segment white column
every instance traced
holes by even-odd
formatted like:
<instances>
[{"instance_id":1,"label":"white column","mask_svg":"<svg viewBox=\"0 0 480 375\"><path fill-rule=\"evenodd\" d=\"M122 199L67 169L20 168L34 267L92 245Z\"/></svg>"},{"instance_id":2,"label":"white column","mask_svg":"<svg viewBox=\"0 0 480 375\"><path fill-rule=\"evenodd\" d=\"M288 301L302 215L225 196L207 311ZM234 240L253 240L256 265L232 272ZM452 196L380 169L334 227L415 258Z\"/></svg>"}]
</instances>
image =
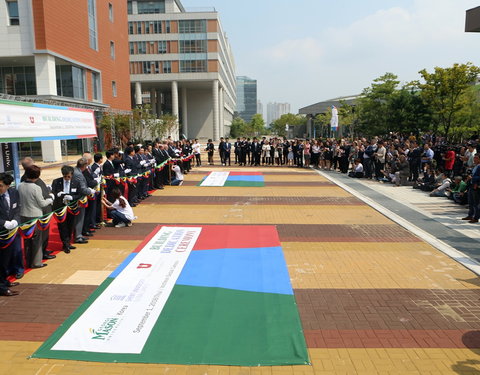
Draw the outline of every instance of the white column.
<instances>
[{"instance_id":1,"label":"white column","mask_svg":"<svg viewBox=\"0 0 480 375\"><path fill-rule=\"evenodd\" d=\"M152 114L156 115L157 113L156 96L156 91L155 89L151 89L150 92L150 102L151 110Z\"/></svg>"},{"instance_id":2,"label":"white column","mask_svg":"<svg viewBox=\"0 0 480 375\"><path fill-rule=\"evenodd\" d=\"M55 57L47 54L39 54L35 56L35 65L36 77L37 95L49 95L56 96L57 94L56 76L55 61ZM42 157L44 162L57 162L62 161L61 141L57 140L52 141L41 141Z\"/></svg>"},{"instance_id":3,"label":"white column","mask_svg":"<svg viewBox=\"0 0 480 375\"><path fill-rule=\"evenodd\" d=\"M135 82L135 104L138 105L142 105L142 91L141 82Z\"/></svg>"},{"instance_id":4,"label":"white column","mask_svg":"<svg viewBox=\"0 0 480 375\"><path fill-rule=\"evenodd\" d=\"M212 91L213 113L213 140L215 141L219 140L219 82L218 80L214 80L212 86Z\"/></svg>"},{"instance_id":5,"label":"white column","mask_svg":"<svg viewBox=\"0 0 480 375\"><path fill-rule=\"evenodd\" d=\"M156 99L157 97L156 106L156 110L157 116L161 116L162 114L162 97L163 99L162 93L160 90L156 90Z\"/></svg>"},{"instance_id":6,"label":"white column","mask_svg":"<svg viewBox=\"0 0 480 375\"><path fill-rule=\"evenodd\" d=\"M172 81L172 89L171 87L172 93L172 115L177 117L177 125L176 129L172 132L171 136L174 138L179 139L179 128L178 123L179 111L179 107L178 86L178 82L176 81Z\"/></svg>"},{"instance_id":7,"label":"white column","mask_svg":"<svg viewBox=\"0 0 480 375\"><path fill-rule=\"evenodd\" d=\"M220 87L219 92L219 122L220 136L225 137L225 133L224 114L224 91L223 87Z\"/></svg>"},{"instance_id":8,"label":"white column","mask_svg":"<svg viewBox=\"0 0 480 375\"><path fill-rule=\"evenodd\" d=\"M172 90L172 115L177 116L178 119L179 111L179 107L178 88L178 82L176 81L172 81L171 92Z\"/></svg>"},{"instance_id":9,"label":"white column","mask_svg":"<svg viewBox=\"0 0 480 375\"><path fill-rule=\"evenodd\" d=\"M189 136L188 121L187 99L187 88L183 87L181 91L182 107L182 118L183 132L187 138L188 140Z\"/></svg>"}]
</instances>

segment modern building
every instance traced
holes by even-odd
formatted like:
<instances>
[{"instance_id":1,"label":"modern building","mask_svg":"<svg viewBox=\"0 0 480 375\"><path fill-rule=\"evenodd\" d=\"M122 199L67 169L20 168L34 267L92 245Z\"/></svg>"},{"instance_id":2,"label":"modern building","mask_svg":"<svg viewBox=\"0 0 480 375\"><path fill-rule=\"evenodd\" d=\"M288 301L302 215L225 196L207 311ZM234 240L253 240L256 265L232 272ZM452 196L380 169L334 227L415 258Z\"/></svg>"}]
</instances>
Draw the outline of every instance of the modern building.
<instances>
[{"instance_id":1,"label":"modern building","mask_svg":"<svg viewBox=\"0 0 480 375\"><path fill-rule=\"evenodd\" d=\"M278 119L283 115L286 114L291 113L291 105L288 103L281 103L271 102L267 104L267 124L269 125L273 122Z\"/></svg>"},{"instance_id":2,"label":"modern building","mask_svg":"<svg viewBox=\"0 0 480 375\"><path fill-rule=\"evenodd\" d=\"M235 68L233 56L227 37L222 28L219 15L214 9L191 11L187 11L179 0L128 0L128 25L130 56L130 76L136 105L150 104L153 112L158 115L169 113L178 117L180 125L180 133L189 138L211 138L215 139L228 134L236 105L236 95Z\"/></svg>"},{"instance_id":3,"label":"modern building","mask_svg":"<svg viewBox=\"0 0 480 375\"><path fill-rule=\"evenodd\" d=\"M466 20L465 31L468 32L480 32L480 5L479 7L473 8L466 11Z\"/></svg>"},{"instance_id":4,"label":"modern building","mask_svg":"<svg viewBox=\"0 0 480 375\"><path fill-rule=\"evenodd\" d=\"M257 81L248 77L244 76L239 76L236 78L237 82L237 110L238 116L247 122L250 122L255 114L257 114Z\"/></svg>"},{"instance_id":5,"label":"modern building","mask_svg":"<svg viewBox=\"0 0 480 375\"><path fill-rule=\"evenodd\" d=\"M308 118L307 127L306 125L305 134L307 136L313 136L315 133L313 120L317 115L322 114L329 112L332 106L339 108L341 107L343 103L354 107L361 95L354 95L350 96L339 97L323 101L304 107L299 110L299 114L304 115ZM342 124L339 125L342 126Z\"/></svg>"},{"instance_id":6,"label":"modern building","mask_svg":"<svg viewBox=\"0 0 480 375\"><path fill-rule=\"evenodd\" d=\"M25 97L32 100L73 107L89 108L100 111L108 108L125 111L130 110L131 106L128 55L127 3L122 0L86 0L82 1L48 0L6 0L0 2L0 94L4 97ZM51 162L61 160L62 154L60 141L43 141L41 145L41 153L44 160ZM24 144L20 147L28 147L40 150L40 144Z\"/></svg>"},{"instance_id":7,"label":"modern building","mask_svg":"<svg viewBox=\"0 0 480 375\"><path fill-rule=\"evenodd\" d=\"M264 117L264 108L263 103L259 100L257 100L257 113L262 115L263 119Z\"/></svg>"}]
</instances>

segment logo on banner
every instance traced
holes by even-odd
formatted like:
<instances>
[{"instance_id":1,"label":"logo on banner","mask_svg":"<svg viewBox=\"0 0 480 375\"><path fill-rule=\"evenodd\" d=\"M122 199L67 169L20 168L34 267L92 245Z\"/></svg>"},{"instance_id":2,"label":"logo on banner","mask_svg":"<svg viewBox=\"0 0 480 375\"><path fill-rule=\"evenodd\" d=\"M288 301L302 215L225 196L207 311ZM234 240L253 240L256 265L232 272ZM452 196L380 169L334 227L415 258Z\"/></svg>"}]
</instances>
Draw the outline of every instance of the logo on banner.
<instances>
[{"instance_id":1,"label":"logo on banner","mask_svg":"<svg viewBox=\"0 0 480 375\"><path fill-rule=\"evenodd\" d=\"M97 340L108 341L113 333L117 324L119 320L119 318L107 318L101 325L98 329L94 329L90 328L90 332L93 336L90 338L93 340Z\"/></svg>"},{"instance_id":2,"label":"logo on banner","mask_svg":"<svg viewBox=\"0 0 480 375\"><path fill-rule=\"evenodd\" d=\"M30 116L29 119L30 119L30 123L33 124L35 123L35 117L34 116Z\"/></svg>"}]
</instances>

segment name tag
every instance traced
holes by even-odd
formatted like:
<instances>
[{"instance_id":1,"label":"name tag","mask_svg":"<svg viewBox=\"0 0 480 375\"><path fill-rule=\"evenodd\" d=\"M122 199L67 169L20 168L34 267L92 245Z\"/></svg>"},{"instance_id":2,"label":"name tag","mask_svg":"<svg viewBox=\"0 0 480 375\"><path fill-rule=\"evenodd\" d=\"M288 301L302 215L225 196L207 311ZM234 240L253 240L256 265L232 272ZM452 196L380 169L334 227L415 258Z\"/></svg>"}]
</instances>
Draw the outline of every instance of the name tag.
<instances>
[{"instance_id":1,"label":"name tag","mask_svg":"<svg viewBox=\"0 0 480 375\"><path fill-rule=\"evenodd\" d=\"M71 191L72 192L74 193L77 192L77 188L72 188Z\"/></svg>"},{"instance_id":2,"label":"name tag","mask_svg":"<svg viewBox=\"0 0 480 375\"><path fill-rule=\"evenodd\" d=\"M13 203L12 207L14 210L17 206L17 203Z\"/></svg>"}]
</instances>

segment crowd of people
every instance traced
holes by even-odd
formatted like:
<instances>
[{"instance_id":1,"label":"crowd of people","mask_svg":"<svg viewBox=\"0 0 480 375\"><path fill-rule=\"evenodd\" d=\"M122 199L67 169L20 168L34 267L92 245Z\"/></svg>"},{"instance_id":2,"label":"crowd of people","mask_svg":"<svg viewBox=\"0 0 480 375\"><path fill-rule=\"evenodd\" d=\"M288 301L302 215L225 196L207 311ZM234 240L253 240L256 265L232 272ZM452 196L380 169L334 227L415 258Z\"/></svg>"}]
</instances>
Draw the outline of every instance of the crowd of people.
<instances>
[{"instance_id":1,"label":"crowd of people","mask_svg":"<svg viewBox=\"0 0 480 375\"><path fill-rule=\"evenodd\" d=\"M140 202L149 197L152 190L163 189L165 185L181 186L185 175L191 170L191 157L194 151L190 141L175 142L157 140L146 145L136 145L129 143L125 149L113 148L104 154L87 152L77 161L75 166L65 165L61 167L61 177L54 179L50 186L41 177L41 168L34 164L33 159L27 157L22 160L24 173L18 186L13 188L13 178L10 174L0 173L0 265L0 295L13 296L18 293L10 288L19 284L17 280L22 278L26 269L35 269L47 266L44 260L57 258L49 249L50 225L43 227L38 224L40 219L51 218L52 213L64 212L62 219L57 221L58 231L64 253L68 254L79 245L88 243L89 238L94 236L96 231L101 229L103 223L118 228L129 227L136 218L133 209ZM23 238L18 233L18 228L29 227L30 223L31 233Z\"/></svg>"}]
</instances>

